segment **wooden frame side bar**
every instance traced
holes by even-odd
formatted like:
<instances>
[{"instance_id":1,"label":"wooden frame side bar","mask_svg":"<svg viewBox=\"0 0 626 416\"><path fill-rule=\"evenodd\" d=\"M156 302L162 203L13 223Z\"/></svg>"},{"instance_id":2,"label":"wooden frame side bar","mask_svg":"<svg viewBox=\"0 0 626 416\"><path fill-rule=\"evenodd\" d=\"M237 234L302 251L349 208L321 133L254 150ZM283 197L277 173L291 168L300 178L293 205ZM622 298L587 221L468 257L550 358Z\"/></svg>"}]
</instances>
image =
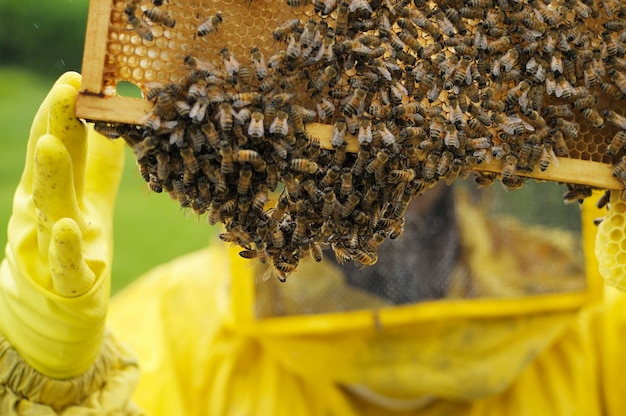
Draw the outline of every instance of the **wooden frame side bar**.
<instances>
[{"instance_id":1,"label":"wooden frame side bar","mask_svg":"<svg viewBox=\"0 0 626 416\"><path fill-rule=\"evenodd\" d=\"M85 44L81 71L83 76L81 87L81 92L88 92L91 94L102 94L103 78L110 18L112 7L112 0L91 0L88 14L88 18L85 39Z\"/></svg>"}]
</instances>

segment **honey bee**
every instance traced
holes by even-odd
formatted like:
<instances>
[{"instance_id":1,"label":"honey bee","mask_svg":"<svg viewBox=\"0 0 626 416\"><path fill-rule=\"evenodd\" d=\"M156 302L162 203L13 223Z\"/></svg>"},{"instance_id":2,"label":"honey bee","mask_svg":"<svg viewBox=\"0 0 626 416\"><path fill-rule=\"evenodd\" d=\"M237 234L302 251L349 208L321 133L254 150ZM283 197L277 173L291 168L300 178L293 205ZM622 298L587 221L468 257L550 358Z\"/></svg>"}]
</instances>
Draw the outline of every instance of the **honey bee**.
<instances>
[{"instance_id":1,"label":"honey bee","mask_svg":"<svg viewBox=\"0 0 626 416\"><path fill-rule=\"evenodd\" d=\"M601 128L604 124L604 119L600 115L595 109L588 107L590 108L584 108L581 112L584 117L591 122L592 126L596 128Z\"/></svg>"},{"instance_id":2,"label":"honey bee","mask_svg":"<svg viewBox=\"0 0 626 416\"><path fill-rule=\"evenodd\" d=\"M224 102L219 105L218 110L218 123L220 128L222 132L227 132L232 130L233 120L233 113L232 106L228 102Z\"/></svg>"},{"instance_id":3,"label":"honey bee","mask_svg":"<svg viewBox=\"0 0 626 416\"><path fill-rule=\"evenodd\" d=\"M339 73L338 69L333 65L329 65L324 68L324 70L319 77L311 82L312 87L318 92L322 91L325 88L336 78Z\"/></svg>"},{"instance_id":4,"label":"honey bee","mask_svg":"<svg viewBox=\"0 0 626 416\"><path fill-rule=\"evenodd\" d=\"M504 164L502 170L502 179L511 179L515 175L517 168L518 161L518 157L512 154L508 154L505 158Z\"/></svg>"},{"instance_id":5,"label":"honey bee","mask_svg":"<svg viewBox=\"0 0 626 416\"><path fill-rule=\"evenodd\" d=\"M559 164L558 160L554 151L552 143L544 143L541 148L541 155L539 161L540 170L545 171L550 165L553 161L555 166L558 166Z\"/></svg>"},{"instance_id":6,"label":"honey bee","mask_svg":"<svg viewBox=\"0 0 626 416\"><path fill-rule=\"evenodd\" d=\"M225 141L220 142L220 148L219 152L222 158L221 164L220 171L222 175L226 175L234 171L234 153L231 145Z\"/></svg>"},{"instance_id":7,"label":"honey bee","mask_svg":"<svg viewBox=\"0 0 626 416\"><path fill-rule=\"evenodd\" d=\"M568 104L562 104L560 105L552 105L542 108L542 116L557 117L569 117L574 116Z\"/></svg>"},{"instance_id":8,"label":"honey bee","mask_svg":"<svg viewBox=\"0 0 626 416\"><path fill-rule=\"evenodd\" d=\"M445 150L441 155L437 163L437 168L436 166L435 172L437 176L443 176L450 168L454 159L454 155L450 150Z\"/></svg>"},{"instance_id":9,"label":"honey bee","mask_svg":"<svg viewBox=\"0 0 626 416\"><path fill-rule=\"evenodd\" d=\"M582 203L584 199L592 195L592 190L590 187L581 185L575 185L567 184L568 191L563 194L563 203L570 204L575 202Z\"/></svg>"},{"instance_id":10,"label":"honey bee","mask_svg":"<svg viewBox=\"0 0 626 416\"><path fill-rule=\"evenodd\" d=\"M332 117L335 111L335 105L323 96L320 102L316 103L316 107L318 111L318 115L321 120L324 120Z\"/></svg>"},{"instance_id":11,"label":"honey bee","mask_svg":"<svg viewBox=\"0 0 626 416\"><path fill-rule=\"evenodd\" d=\"M201 129L205 136L209 144L213 149L218 150L220 145L219 140L219 136L215 128L215 127L211 121L206 121L201 124Z\"/></svg>"},{"instance_id":12,"label":"honey bee","mask_svg":"<svg viewBox=\"0 0 626 416\"><path fill-rule=\"evenodd\" d=\"M576 108L577 109L582 109L591 107L597 104L597 96L588 93L588 90L586 95L583 95L578 98L572 103L572 107ZM576 94L577 97L581 94Z\"/></svg>"},{"instance_id":13,"label":"honey bee","mask_svg":"<svg viewBox=\"0 0 626 416\"><path fill-rule=\"evenodd\" d=\"M271 240L272 246L276 248L280 248L284 247L285 243L285 239L283 231L280 228L276 228L271 234Z\"/></svg>"},{"instance_id":14,"label":"honey bee","mask_svg":"<svg viewBox=\"0 0 626 416\"><path fill-rule=\"evenodd\" d=\"M165 181L168 177L170 173L170 167L169 163L170 161L170 157L168 153L160 152L157 155L157 165L156 176L159 181Z\"/></svg>"},{"instance_id":15,"label":"honey bee","mask_svg":"<svg viewBox=\"0 0 626 416\"><path fill-rule=\"evenodd\" d=\"M340 167L333 165L331 168L326 171L325 175L322 179L320 183L321 186L325 188L333 186L338 179L339 179L341 171Z\"/></svg>"},{"instance_id":16,"label":"honey bee","mask_svg":"<svg viewBox=\"0 0 626 416\"><path fill-rule=\"evenodd\" d=\"M350 251L350 255L353 260L365 266L371 266L377 263L378 257L375 253L369 253L364 251L357 248Z\"/></svg>"},{"instance_id":17,"label":"honey bee","mask_svg":"<svg viewBox=\"0 0 626 416\"><path fill-rule=\"evenodd\" d=\"M158 137L154 136L149 136L144 139L132 145L132 150L136 159L136 160L140 161L149 154L148 153L158 145L159 141Z\"/></svg>"},{"instance_id":18,"label":"honey bee","mask_svg":"<svg viewBox=\"0 0 626 416\"><path fill-rule=\"evenodd\" d=\"M262 53L257 47L253 47L250 52L251 54L251 60L253 64L254 69L256 78L260 81L264 79L268 74L268 68L266 63L265 58Z\"/></svg>"},{"instance_id":19,"label":"honey bee","mask_svg":"<svg viewBox=\"0 0 626 416\"><path fill-rule=\"evenodd\" d=\"M374 125L376 132L380 135L380 139L385 146L391 146L395 144L396 140L395 136L381 120Z\"/></svg>"},{"instance_id":20,"label":"honey bee","mask_svg":"<svg viewBox=\"0 0 626 416\"><path fill-rule=\"evenodd\" d=\"M296 60L301 55L302 51L302 46L300 42L300 33L297 31L289 35L289 39L288 44L286 50L286 55L289 60Z\"/></svg>"},{"instance_id":21,"label":"honey bee","mask_svg":"<svg viewBox=\"0 0 626 416\"><path fill-rule=\"evenodd\" d=\"M341 218L347 218L352 214L356 207L359 203L361 199L360 195L357 193L352 193L347 196L347 201L343 204L339 204L339 213Z\"/></svg>"},{"instance_id":22,"label":"honey bee","mask_svg":"<svg viewBox=\"0 0 626 416\"><path fill-rule=\"evenodd\" d=\"M263 211L263 209L268 200L267 186L261 186L259 190L255 195L252 201L251 205L252 209L258 212L259 212Z\"/></svg>"},{"instance_id":23,"label":"honey bee","mask_svg":"<svg viewBox=\"0 0 626 416\"><path fill-rule=\"evenodd\" d=\"M276 278L280 281L284 283L290 274L296 270L297 266L288 262L282 261L280 262L274 263L273 268L273 272Z\"/></svg>"},{"instance_id":24,"label":"honey bee","mask_svg":"<svg viewBox=\"0 0 626 416\"><path fill-rule=\"evenodd\" d=\"M618 163L614 166L613 175L615 177L619 179L623 182L625 182L626 180L626 156L622 156L622 157Z\"/></svg>"},{"instance_id":25,"label":"honey bee","mask_svg":"<svg viewBox=\"0 0 626 416\"><path fill-rule=\"evenodd\" d=\"M389 154L383 151L379 151L376 155L365 167L365 172L372 174L385 165L389 159Z\"/></svg>"},{"instance_id":26,"label":"honey bee","mask_svg":"<svg viewBox=\"0 0 626 416\"><path fill-rule=\"evenodd\" d=\"M234 56L229 50L229 49L225 47L220 50L220 55L223 61L226 72L231 75L235 75L239 73L240 65L238 61Z\"/></svg>"},{"instance_id":27,"label":"honey bee","mask_svg":"<svg viewBox=\"0 0 626 416\"><path fill-rule=\"evenodd\" d=\"M607 150L610 154L615 155L624 149L626 142L626 130L619 130L613 137L610 144L608 145Z\"/></svg>"},{"instance_id":28,"label":"honey bee","mask_svg":"<svg viewBox=\"0 0 626 416\"><path fill-rule=\"evenodd\" d=\"M354 188L353 189L352 173L350 168L343 168L341 175L340 196L344 197L353 192Z\"/></svg>"},{"instance_id":29,"label":"honey bee","mask_svg":"<svg viewBox=\"0 0 626 416\"><path fill-rule=\"evenodd\" d=\"M252 173L251 169L247 166L243 166L239 172L239 178L237 184L237 193L241 195L247 194L250 188L251 183Z\"/></svg>"},{"instance_id":30,"label":"honey bee","mask_svg":"<svg viewBox=\"0 0 626 416\"><path fill-rule=\"evenodd\" d=\"M133 14L128 16L128 21L132 27L137 33L141 38L147 41L151 41L154 40L154 36L149 25L144 21L135 15Z\"/></svg>"},{"instance_id":31,"label":"honey bee","mask_svg":"<svg viewBox=\"0 0 626 416\"><path fill-rule=\"evenodd\" d=\"M626 117L619 114L613 110L611 109L607 109L603 110L602 114L606 119L609 122L620 129L625 130L626 130Z\"/></svg>"},{"instance_id":32,"label":"honey bee","mask_svg":"<svg viewBox=\"0 0 626 416\"><path fill-rule=\"evenodd\" d=\"M344 143L344 139L347 131L347 126L346 122L344 118L337 118L333 126L333 132L331 140L331 145L335 148L339 147Z\"/></svg>"},{"instance_id":33,"label":"honey bee","mask_svg":"<svg viewBox=\"0 0 626 416\"><path fill-rule=\"evenodd\" d=\"M327 218L331 216L335 210L338 202L337 202L335 194L331 187L328 187L323 190L323 198L324 202L322 208L321 215L323 218Z\"/></svg>"},{"instance_id":34,"label":"honey bee","mask_svg":"<svg viewBox=\"0 0 626 416\"><path fill-rule=\"evenodd\" d=\"M360 85L359 88L355 89L353 94L342 107L342 111L347 117L351 117L356 114L356 115L360 115L364 112L365 99L369 91L368 87L364 85Z\"/></svg>"},{"instance_id":35,"label":"honey bee","mask_svg":"<svg viewBox=\"0 0 626 416\"><path fill-rule=\"evenodd\" d=\"M255 138L262 138L264 135L264 126L263 122L264 120L264 114L258 111L252 112L252 114L248 128L247 132L250 137Z\"/></svg>"},{"instance_id":36,"label":"honey bee","mask_svg":"<svg viewBox=\"0 0 626 416\"><path fill-rule=\"evenodd\" d=\"M182 159L183 157L183 162L187 170L193 174L196 174L199 170L199 165L197 160L194 154L193 148L188 146L181 148L180 152Z\"/></svg>"},{"instance_id":37,"label":"honey bee","mask_svg":"<svg viewBox=\"0 0 626 416\"><path fill-rule=\"evenodd\" d=\"M275 41L279 42L284 40L299 27L300 27L301 23L299 19L295 18L289 20L272 32Z\"/></svg>"},{"instance_id":38,"label":"honey bee","mask_svg":"<svg viewBox=\"0 0 626 416\"><path fill-rule=\"evenodd\" d=\"M549 134L552 141L554 145L554 149L556 154L561 157L569 155L569 150L564 137L560 129L556 128L551 129Z\"/></svg>"},{"instance_id":39,"label":"honey bee","mask_svg":"<svg viewBox=\"0 0 626 416\"><path fill-rule=\"evenodd\" d=\"M94 122L94 129L99 133L109 139L114 139L119 138L122 134L121 128L119 125L102 122Z\"/></svg>"},{"instance_id":40,"label":"honey bee","mask_svg":"<svg viewBox=\"0 0 626 416\"><path fill-rule=\"evenodd\" d=\"M620 89L613 84L608 82L602 81L600 83L600 87L603 92L608 95L616 99L622 99L624 95L620 90Z\"/></svg>"},{"instance_id":41,"label":"honey bee","mask_svg":"<svg viewBox=\"0 0 626 416\"><path fill-rule=\"evenodd\" d=\"M479 189L490 185L494 182L497 177L497 173L487 172L475 172L475 181L477 184Z\"/></svg>"},{"instance_id":42,"label":"honey bee","mask_svg":"<svg viewBox=\"0 0 626 416\"><path fill-rule=\"evenodd\" d=\"M398 169L392 170L389 174L389 182L393 183L402 182L409 182L415 179L416 174L414 169Z\"/></svg>"},{"instance_id":43,"label":"honey bee","mask_svg":"<svg viewBox=\"0 0 626 416\"><path fill-rule=\"evenodd\" d=\"M165 12L157 8L150 8L143 11L144 16L154 23L167 27L171 28L175 27L176 21L172 16Z\"/></svg>"},{"instance_id":44,"label":"honey bee","mask_svg":"<svg viewBox=\"0 0 626 416\"><path fill-rule=\"evenodd\" d=\"M494 54L497 52L505 53L506 49L510 47L512 43L512 39L508 34L499 38L488 43L487 49L490 54Z\"/></svg>"},{"instance_id":45,"label":"honey bee","mask_svg":"<svg viewBox=\"0 0 626 416\"><path fill-rule=\"evenodd\" d=\"M305 172L311 174L313 174L317 172L319 168L316 162L311 161L307 159L300 158L296 158L291 160L291 165L290 163L291 168L297 171L301 172Z\"/></svg>"},{"instance_id":46,"label":"honey bee","mask_svg":"<svg viewBox=\"0 0 626 416\"><path fill-rule=\"evenodd\" d=\"M504 112L506 107L504 102L491 98L483 98L481 105L485 109L500 113Z\"/></svg>"},{"instance_id":47,"label":"honey bee","mask_svg":"<svg viewBox=\"0 0 626 416\"><path fill-rule=\"evenodd\" d=\"M508 108L511 108L518 103L521 103L524 96L527 94L530 89L531 85L528 80L523 80L514 87L509 90L507 94L505 100L506 105L507 103Z\"/></svg>"},{"instance_id":48,"label":"honey bee","mask_svg":"<svg viewBox=\"0 0 626 416\"><path fill-rule=\"evenodd\" d=\"M349 6L348 2L344 0L340 0L339 5L337 9L337 14L335 24L335 33L340 36L345 34L348 26Z\"/></svg>"},{"instance_id":49,"label":"honey bee","mask_svg":"<svg viewBox=\"0 0 626 416\"><path fill-rule=\"evenodd\" d=\"M342 265L352 260L352 258L347 249L342 245L332 243L331 246L333 250L338 264Z\"/></svg>"},{"instance_id":50,"label":"honey bee","mask_svg":"<svg viewBox=\"0 0 626 416\"><path fill-rule=\"evenodd\" d=\"M276 116L270 125L269 130L270 133L280 136L287 136L288 132L288 113L282 110L276 112Z\"/></svg>"},{"instance_id":51,"label":"honey bee","mask_svg":"<svg viewBox=\"0 0 626 416\"><path fill-rule=\"evenodd\" d=\"M218 12L214 15L210 16L206 19L198 26L197 31L197 35L201 37L205 36L217 30L218 26L222 23L223 20L221 12Z\"/></svg>"},{"instance_id":52,"label":"honey bee","mask_svg":"<svg viewBox=\"0 0 626 416\"><path fill-rule=\"evenodd\" d=\"M577 138L578 136L579 127L577 123L568 121L561 118L557 118L555 122L555 126L566 136L570 138Z\"/></svg>"},{"instance_id":53,"label":"honey bee","mask_svg":"<svg viewBox=\"0 0 626 416\"><path fill-rule=\"evenodd\" d=\"M502 159L511 152L511 145L505 142L502 142L501 144L492 147L492 154L494 158L498 160Z\"/></svg>"}]
</instances>

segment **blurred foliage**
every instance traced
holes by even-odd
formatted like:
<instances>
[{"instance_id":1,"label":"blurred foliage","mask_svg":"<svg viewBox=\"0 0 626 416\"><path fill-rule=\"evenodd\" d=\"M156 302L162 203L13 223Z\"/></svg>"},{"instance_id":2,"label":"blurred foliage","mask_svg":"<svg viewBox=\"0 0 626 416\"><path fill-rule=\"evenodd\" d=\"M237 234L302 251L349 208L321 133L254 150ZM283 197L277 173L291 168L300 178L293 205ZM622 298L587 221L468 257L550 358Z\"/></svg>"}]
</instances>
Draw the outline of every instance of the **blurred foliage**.
<instances>
[{"instance_id":1,"label":"blurred foliage","mask_svg":"<svg viewBox=\"0 0 626 416\"><path fill-rule=\"evenodd\" d=\"M68 70L80 71L89 0L0 0L0 65L24 66L46 75L54 77Z\"/></svg>"}]
</instances>

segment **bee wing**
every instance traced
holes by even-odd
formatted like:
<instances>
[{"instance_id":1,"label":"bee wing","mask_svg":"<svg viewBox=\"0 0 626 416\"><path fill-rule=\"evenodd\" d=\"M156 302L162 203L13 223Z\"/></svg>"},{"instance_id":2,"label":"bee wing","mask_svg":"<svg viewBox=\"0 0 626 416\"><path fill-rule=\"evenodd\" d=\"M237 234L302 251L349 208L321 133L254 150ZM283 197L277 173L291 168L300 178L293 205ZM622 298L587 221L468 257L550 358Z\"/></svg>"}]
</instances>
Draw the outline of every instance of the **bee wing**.
<instances>
[{"instance_id":1,"label":"bee wing","mask_svg":"<svg viewBox=\"0 0 626 416\"><path fill-rule=\"evenodd\" d=\"M550 153L551 163L552 165L557 167L560 166L559 160L554 151L554 149L550 149Z\"/></svg>"}]
</instances>

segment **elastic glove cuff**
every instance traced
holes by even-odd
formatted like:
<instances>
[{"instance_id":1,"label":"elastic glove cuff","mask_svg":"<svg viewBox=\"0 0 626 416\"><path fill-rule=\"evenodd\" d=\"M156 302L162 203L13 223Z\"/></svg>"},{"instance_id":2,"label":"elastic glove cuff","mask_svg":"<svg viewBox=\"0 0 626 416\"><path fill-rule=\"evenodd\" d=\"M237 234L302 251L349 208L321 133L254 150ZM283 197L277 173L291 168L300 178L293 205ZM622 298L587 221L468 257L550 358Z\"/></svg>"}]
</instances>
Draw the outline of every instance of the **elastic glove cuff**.
<instances>
[{"instance_id":1,"label":"elastic glove cuff","mask_svg":"<svg viewBox=\"0 0 626 416\"><path fill-rule=\"evenodd\" d=\"M111 414L122 415L143 415L130 399L138 380L139 372L135 356L125 345L117 343L111 335L107 333L98 357L88 371L74 378L59 380L45 376L29 366L5 338L0 334L0 409L3 415L23 415L27 414L48 415L107 415Z\"/></svg>"}]
</instances>

